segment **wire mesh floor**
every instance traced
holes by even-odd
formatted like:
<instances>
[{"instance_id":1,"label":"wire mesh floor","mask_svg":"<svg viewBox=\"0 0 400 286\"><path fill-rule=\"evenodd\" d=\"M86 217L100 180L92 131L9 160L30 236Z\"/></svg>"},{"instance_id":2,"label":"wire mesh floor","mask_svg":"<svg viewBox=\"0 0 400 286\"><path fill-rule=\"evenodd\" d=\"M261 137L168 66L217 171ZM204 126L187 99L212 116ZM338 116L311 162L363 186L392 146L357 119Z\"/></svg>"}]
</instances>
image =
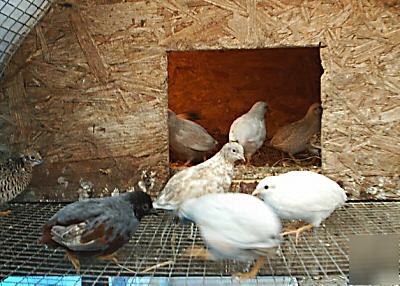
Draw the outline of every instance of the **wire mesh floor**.
<instances>
[{"instance_id":1,"label":"wire mesh floor","mask_svg":"<svg viewBox=\"0 0 400 286\"><path fill-rule=\"evenodd\" d=\"M275 258L268 258L266 265L260 270L258 281L260 285L267 285L259 280L266 276L277 278L269 284L274 285L298 285L296 281L309 281L321 281L336 276L346 284L349 268L348 245L349 235L358 234L400 234L400 202L375 202L373 203L348 203L326 220L324 226L302 235L296 246L293 235L285 238ZM181 255L186 250L194 245L203 246L200 234L195 227L193 238L189 238L191 229L190 225L175 224L169 214L162 213L157 217L151 216L143 219L137 232L130 242L119 251L119 261L123 268L112 262L83 261L80 274L82 285L110 285L107 277L130 276L141 278L144 285L163 285L159 280L163 277L171 278L207 277L211 276L223 280L235 272L243 271L248 265L233 261L224 261L220 262L204 261ZM8 216L0 218L0 274L1 280L11 276L38 276L77 275L74 269L64 256L64 250L47 248L36 243L40 235L42 225L65 204L45 203L11 204L12 213ZM157 284L151 284L149 278L158 280ZM189 283L187 279L185 285L202 285L204 284ZM161 263L160 267L149 269L148 268ZM139 285L138 281L134 285Z\"/></svg>"}]
</instances>

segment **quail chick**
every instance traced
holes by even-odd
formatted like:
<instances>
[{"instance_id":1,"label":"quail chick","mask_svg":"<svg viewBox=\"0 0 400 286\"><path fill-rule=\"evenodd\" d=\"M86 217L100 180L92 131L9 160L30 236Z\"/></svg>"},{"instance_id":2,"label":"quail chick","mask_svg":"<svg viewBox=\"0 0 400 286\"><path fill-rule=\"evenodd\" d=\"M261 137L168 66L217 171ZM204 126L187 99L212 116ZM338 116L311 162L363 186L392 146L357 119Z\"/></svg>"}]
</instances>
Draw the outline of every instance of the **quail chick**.
<instances>
[{"instance_id":1,"label":"quail chick","mask_svg":"<svg viewBox=\"0 0 400 286\"><path fill-rule=\"evenodd\" d=\"M337 183L325 176L311 171L293 171L279 175L267 177L260 181L252 195L260 195L264 202L272 208L280 218L290 220L301 220L309 224L296 230L283 233L283 235L292 234L296 234L296 242L301 232L318 226L336 209L342 206L345 202L347 198L345 192Z\"/></svg>"},{"instance_id":2,"label":"quail chick","mask_svg":"<svg viewBox=\"0 0 400 286\"><path fill-rule=\"evenodd\" d=\"M287 153L292 157L296 154L311 149L310 139L316 134L320 132L321 124L321 119L322 109L320 103L313 103L309 108L305 116L301 119L284 126L277 130L270 142L270 145L277 149Z\"/></svg>"},{"instance_id":3,"label":"quail chick","mask_svg":"<svg viewBox=\"0 0 400 286\"><path fill-rule=\"evenodd\" d=\"M0 164L0 204L6 203L10 201L23 192L30 183L32 178L33 167L42 163L43 161L39 153L37 152L30 153L24 154L17 158L11 157L7 159ZM5 212L0 212L0 216L4 216L10 213L8 211L3 211Z\"/></svg>"},{"instance_id":4,"label":"quail chick","mask_svg":"<svg viewBox=\"0 0 400 286\"><path fill-rule=\"evenodd\" d=\"M228 192L231 184L234 173L234 165L236 161L244 160L244 152L243 147L238 143L233 142L229 143L226 143L219 152L214 155L213 157L202 163L180 171L170 178L170 179L155 202L153 207L168 210L176 210L179 205L188 199L199 197L208 193L215 193Z\"/></svg>"},{"instance_id":5,"label":"quail chick","mask_svg":"<svg viewBox=\"0 0 400 286\"><path fill-rule=\"evenodd\" d=\"M208 194L196 199L192 199L187 201L182 204L179 210L179 215L184 218L196 223L200 230L204 242L208 247L208 251L204 249L190 249L184 254L213 260L224 259L234 259L243 261L247 261L257 259L257 261L251 270L247 273L235 273L242 279L255 278L259 270L263 264L266 256L272 253L271 248L279 246L281 239L281 223L271 208L258 199L246 194L236 193L225 193L223 194Z\"/></svg>"},{"instance_id":6,"label":"quail chick","mask_svg":"<svg viewBox=\"0 0 400 286\"><path fill-rule=\"evenodd\" d=\"M267 110L267 105L264 101L260 101L255 103L249 111L238 118L233 122L230 128L229 135L229 142L237 142L243 146L245 153L246 161L249 162L252 156L263 144L266 137L265 117L265 113Z\"/></svg>"},{"instance_id":7,"label":"quail chick","mask_svg":"<svg viewBox=\"0 0 400 286\"><path fill-rule=\"evenodd\" d=\"M68 257L78 273L80 268L80 257L95 257L101 259L110 259L116 262L116 257L114 253L125 244L127 243L136 230L143 216L151 214L155 214L150 196L142 191L135 191L133 192L127 192L117 196L101 198L94 198L75 202L66 206L57 212L43 227L42 237L39 239L39 243L51 246L60 246L66 249Z\"/></svg>"},{"instance_id":8,"label":"quail chick","mask_svg":"<svg viewBox=\"0 0 400 286\"><path fill-rule=\"evenodd\" d=\"M174 158L185 163L196 163L201 161L205 158L206 154L216 147L218 143L202 126L192 121L177 116L173 111L169 110L168 113L169 140L169 144Z\"/></svg>"}]
</instances>

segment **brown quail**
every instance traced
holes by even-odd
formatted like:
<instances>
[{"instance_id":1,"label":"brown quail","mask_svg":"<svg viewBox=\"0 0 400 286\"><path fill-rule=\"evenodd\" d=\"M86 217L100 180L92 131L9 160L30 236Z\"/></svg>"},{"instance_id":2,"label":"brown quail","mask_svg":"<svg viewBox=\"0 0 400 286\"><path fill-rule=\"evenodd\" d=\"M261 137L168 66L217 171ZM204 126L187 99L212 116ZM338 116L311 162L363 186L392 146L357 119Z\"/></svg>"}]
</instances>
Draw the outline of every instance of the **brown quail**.
<instances>
[{"instance_id":1,"label":"brown quail","mask_svg":"<svg viewBox=\"0 0 400 286\"><path fill-rule=\"evenodd\" d=\"M42 158L38 152L34 152L25 154L19 157L11 157L0 163L0 205L8 202L15 198L18 195L23 192L30 183L32 178L32 173L33 167L37 165L42 163ZM4 216L8 214L9 210L4 212L0 212L0 216Z\"/></svg>"},{"instance_id":2,"label":"brown quail","mask_svg":"<svg viewBox=\"0 0 400 286\"><path fill-rule=\"evenodd\" d=\"M287 153L292 157L296 154L310 149L311 145L310 142L312 137L316 134L320 132L321 124L321 119L322 109L320 104L314 102L309 108L305 116L301 119L284 126L277 130L272 139L270 143L273 147L277 149Z\"/></svg>"}]
</instances>

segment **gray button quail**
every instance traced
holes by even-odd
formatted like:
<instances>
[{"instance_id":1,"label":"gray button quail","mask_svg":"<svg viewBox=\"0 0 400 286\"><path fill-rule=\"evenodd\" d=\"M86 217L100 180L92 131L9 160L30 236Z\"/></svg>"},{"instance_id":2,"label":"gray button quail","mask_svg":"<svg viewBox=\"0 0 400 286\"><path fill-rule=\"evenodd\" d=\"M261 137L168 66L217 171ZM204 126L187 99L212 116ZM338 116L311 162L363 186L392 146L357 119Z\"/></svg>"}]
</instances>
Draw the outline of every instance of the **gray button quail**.
<instances>
[{"instance_id":1,"label":"gray button quail","mask_svg":"<svg viewBox=\"0 0 400 286\"><path fill-rule=\"evenodd\" d=\"M196 123L176 115L173 111L169 110L168 113L169 140L169 144L174 158L185 163L199 163L218 143L203 127Z\"/></svg>"}]
</instances>

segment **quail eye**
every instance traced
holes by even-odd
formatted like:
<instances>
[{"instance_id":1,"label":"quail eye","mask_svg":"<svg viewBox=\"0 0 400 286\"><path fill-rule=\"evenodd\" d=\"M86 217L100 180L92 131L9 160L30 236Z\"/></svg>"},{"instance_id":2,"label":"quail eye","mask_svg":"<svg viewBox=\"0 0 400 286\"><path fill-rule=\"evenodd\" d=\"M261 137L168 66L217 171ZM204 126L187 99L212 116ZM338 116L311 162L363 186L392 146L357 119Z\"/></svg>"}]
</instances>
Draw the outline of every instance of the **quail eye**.
<instances>
[{"instance_id":1,"label":"quail eye","mask_svg":"<svg viewBox=\"0 0 400 286\"><path fill-rule=\"evenodd\" d=\"M232 149L232 152L235 153L236 153L236 149Z\"/></svg>"},{"instance_id":2,"label":"quail eye","mask_svg":"<svg viewBox=\"0 0 400 286\"><path fill-rule=\"evenodd\" d=\"M35 156L30 156L31 161L32 160L35 160Z\"/></svg>"},{"instance_id":3,"label":"quail eye","mask_svg":"<svg viewBox=\"0 0 400 286\"><path fill-rule=\"evenodd\" d=\"M269 187L270 186L266 185L265 184L264 189L268 189Z\"/></svg>"},{"instance_id":4,"label":"quail eye","mask_svg":"<svg viewBox=\"0 0 400 286\"><path fill-rule=\"evenodd\" d=\"M146 211L150 208L149 207L146 203L143 207L143 210Z\"/></svg>"}]
</instances>

